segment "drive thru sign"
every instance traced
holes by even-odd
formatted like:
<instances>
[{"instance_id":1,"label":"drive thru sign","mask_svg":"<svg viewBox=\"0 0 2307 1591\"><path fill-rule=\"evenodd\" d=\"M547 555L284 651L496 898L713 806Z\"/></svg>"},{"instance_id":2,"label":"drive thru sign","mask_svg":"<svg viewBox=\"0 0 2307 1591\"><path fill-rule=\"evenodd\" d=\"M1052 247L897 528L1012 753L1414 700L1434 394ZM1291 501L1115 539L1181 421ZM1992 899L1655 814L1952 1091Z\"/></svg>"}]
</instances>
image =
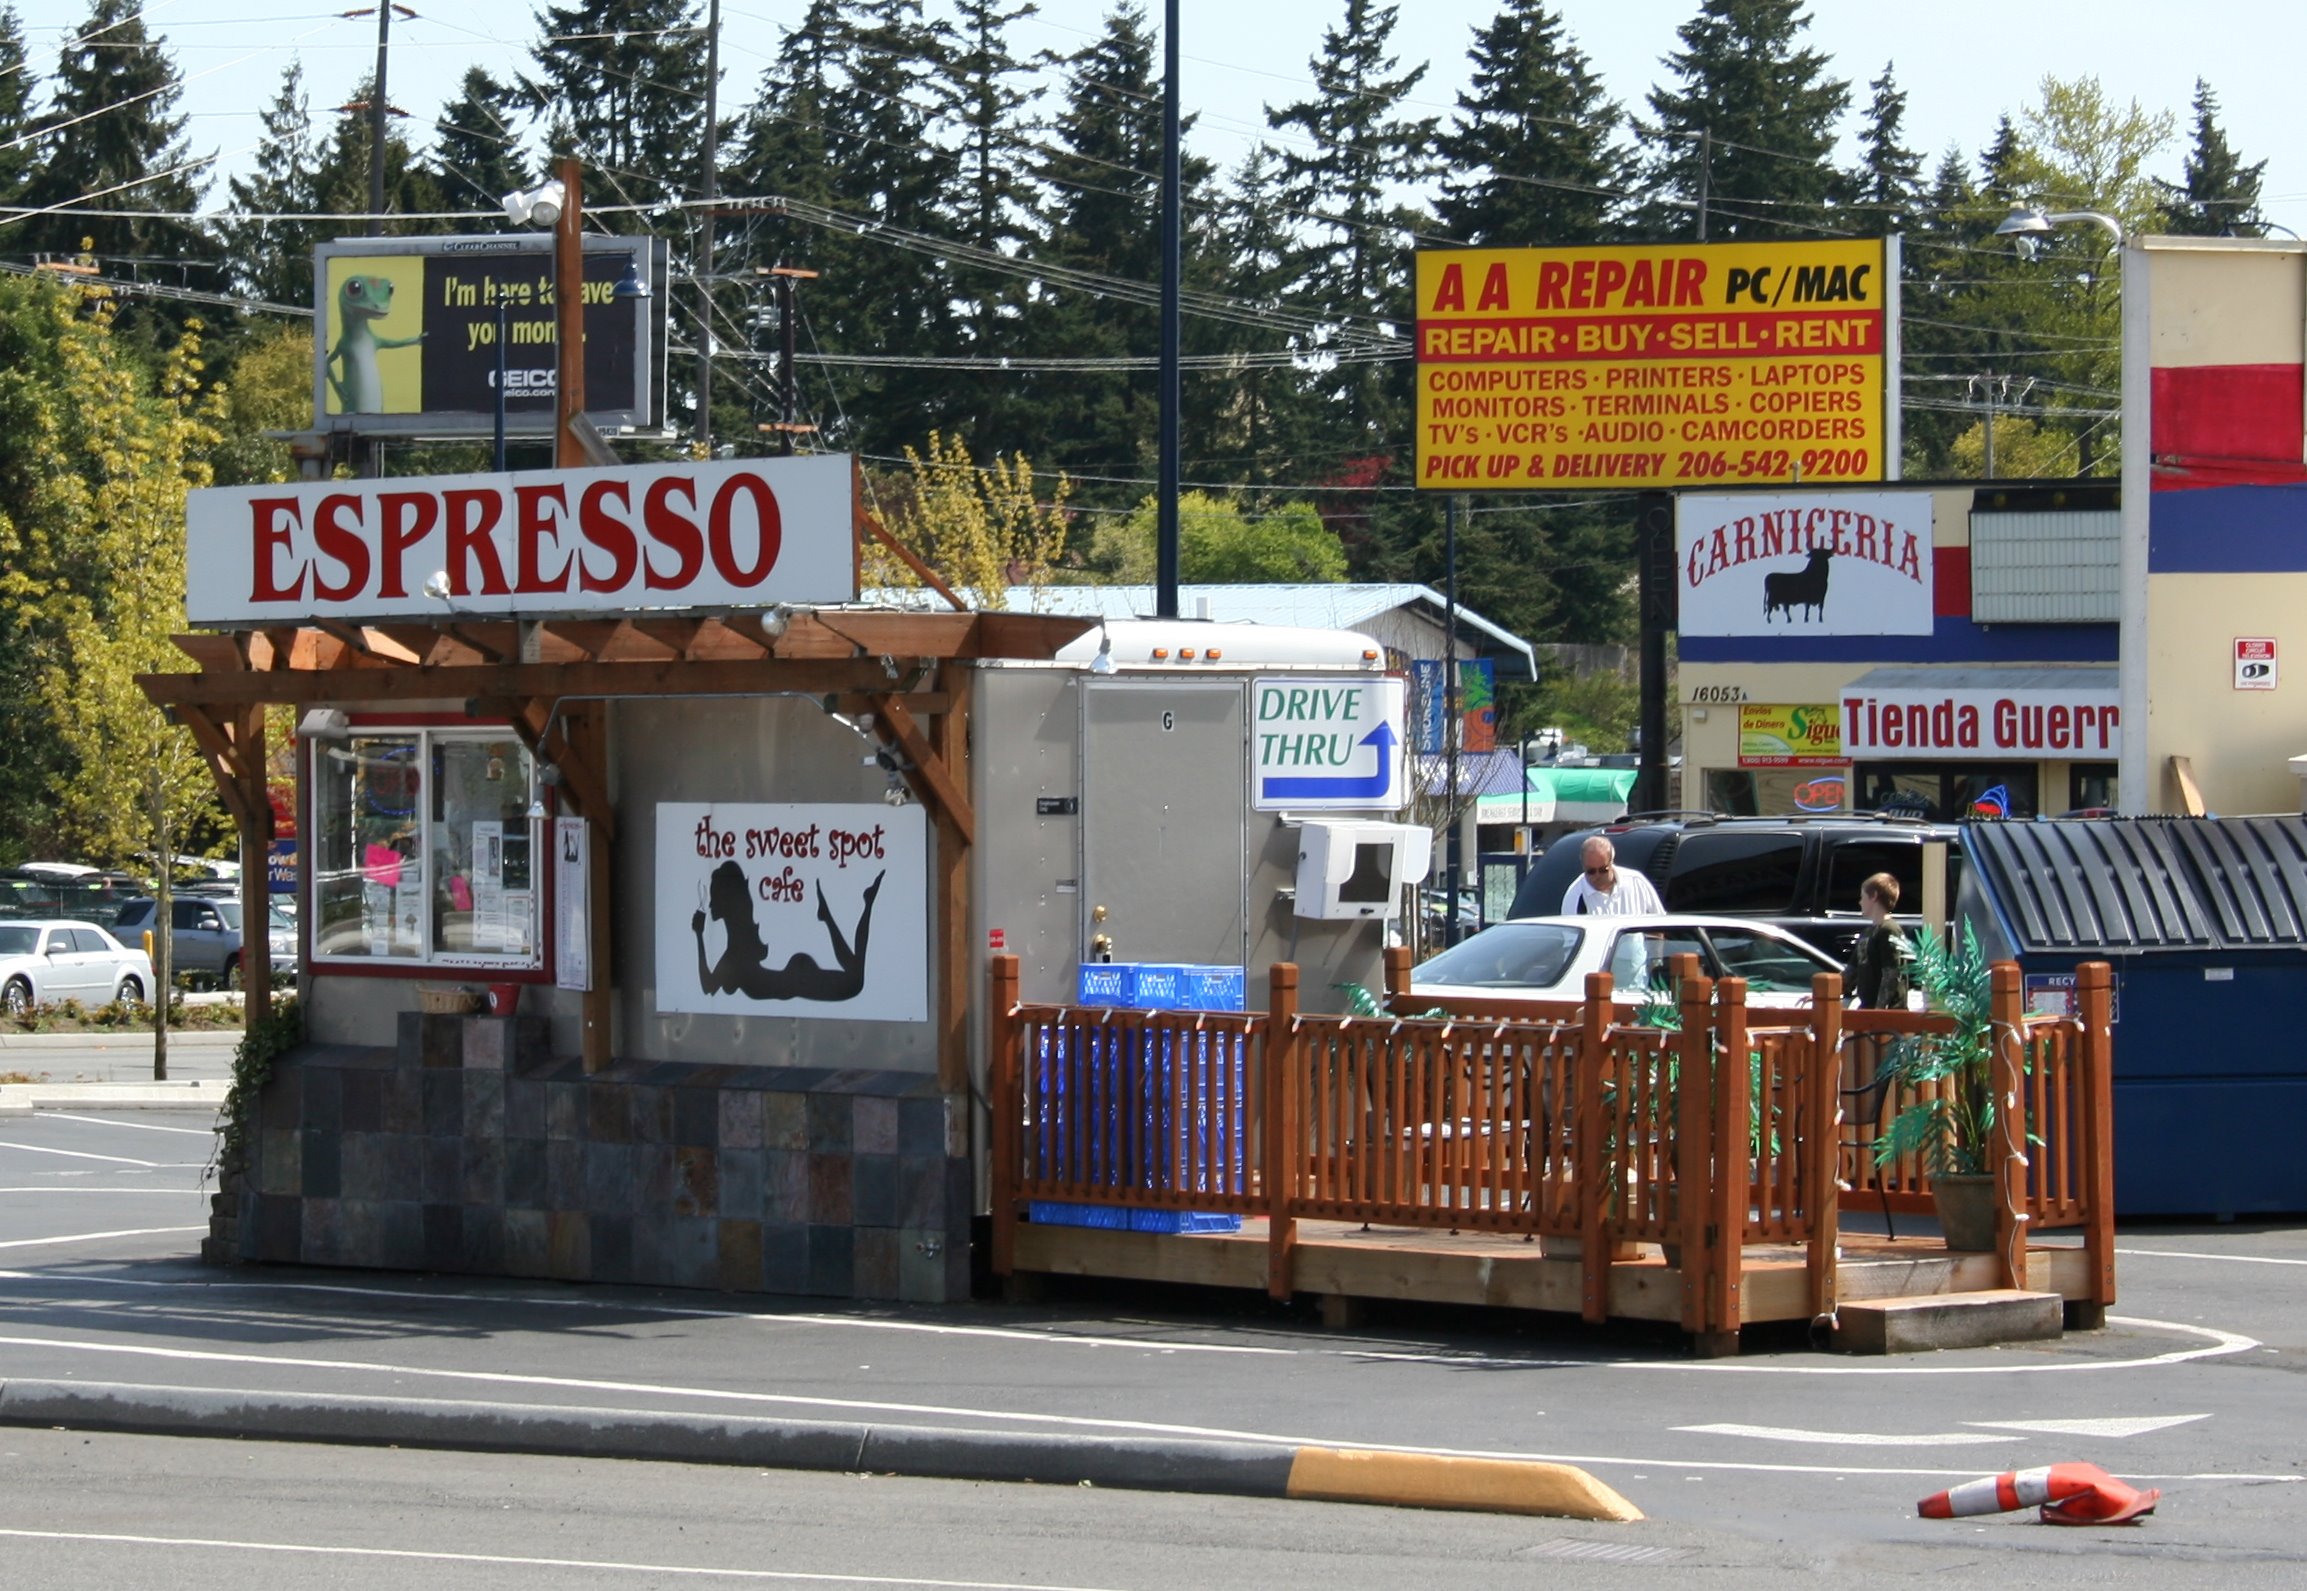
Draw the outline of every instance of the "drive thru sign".
<instances>
[{"instance_id":1,"label":"drive thru sign","mask_svg":"<svg viewBox=\"0 0 2307 1591\"><path fill-rule=\"evenodd\" d=\"M1408 803L1403 746L1406 694L1400 678L1341 674L1325 676L1258 678L1253 689L1253 807L1258 810L1394 810Z\"/></svg>"}]
</instances>

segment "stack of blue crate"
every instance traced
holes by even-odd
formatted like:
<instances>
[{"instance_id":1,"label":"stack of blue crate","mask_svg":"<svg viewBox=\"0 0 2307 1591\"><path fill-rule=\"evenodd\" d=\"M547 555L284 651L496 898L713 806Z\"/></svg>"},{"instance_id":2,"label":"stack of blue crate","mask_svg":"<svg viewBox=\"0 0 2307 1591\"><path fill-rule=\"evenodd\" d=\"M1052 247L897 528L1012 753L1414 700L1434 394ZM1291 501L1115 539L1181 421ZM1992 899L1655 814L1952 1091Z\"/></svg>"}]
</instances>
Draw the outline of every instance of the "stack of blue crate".
<instances>
[{"instance_id":1,"label":"stack of blue crate","mask_svg":"<svg viewBox=\"0 0 2307 1591\"><path fill-rule=\"evenodd\" d=\"M1246 1041L1241 1033L1113 1033L1094 1040L1106 1046L1086 1067L1088 1100L1068 1101L1059 1088L1043 1087L1042 1161L1048 1164L1055 1140L1067 1130L1066 1112L1081 1109L1090 1127L1084 1172L1090 1180L1120 1188L1129 1175L1118 1161L1126 1123L1120 1100L1139 1100L1138 1141L1174 1145L1182 1125L1171 1115L1170 1067L1186 1067L1196 1108L1183 1168L1189 1187L1202 1191L1241 1191L1245 1186L1243 1089L1246 1083ZM1240 1011L1245 1009L1245 973L1240 966L1098 962L1079 968L1077 1003L1126 1009ZM1054 1201L1031 1201L1031 1221L1172 1234L1239 1231L1238 1214L1124 1208ZM1062 1037L1044 1030L1041 1064L1048 1084L1064 1077ZM1145 1191L1167 1191L1168 1158L1140 1169L1134 1180ZM1221 1089L1227 1098L1213 1117L1211 1095Z\"/></svg>"}]
</instances>

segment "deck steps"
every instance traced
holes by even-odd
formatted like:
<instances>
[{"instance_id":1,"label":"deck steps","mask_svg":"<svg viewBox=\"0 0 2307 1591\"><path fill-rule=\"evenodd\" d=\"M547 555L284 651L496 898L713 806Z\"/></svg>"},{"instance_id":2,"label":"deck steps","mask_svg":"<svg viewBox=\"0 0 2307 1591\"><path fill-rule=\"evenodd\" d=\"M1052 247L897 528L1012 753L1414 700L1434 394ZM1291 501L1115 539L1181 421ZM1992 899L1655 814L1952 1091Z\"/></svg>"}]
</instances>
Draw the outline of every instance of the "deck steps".
<instances>
[{"instance_id":1,"label":"deck steps","mask_svg":"<svg viewBox=\"0 0 2307 1591\"><path fill-rule=\"evenodd\" d=\"M2063 1298L2057 1293L2002 1289L1847 1301L1839 1307L1835 1346L1845 1352L1877 1355L1979 1347L2015 1342L2056 1340L2063 1332Z\"/></svg>"}]
</instances>

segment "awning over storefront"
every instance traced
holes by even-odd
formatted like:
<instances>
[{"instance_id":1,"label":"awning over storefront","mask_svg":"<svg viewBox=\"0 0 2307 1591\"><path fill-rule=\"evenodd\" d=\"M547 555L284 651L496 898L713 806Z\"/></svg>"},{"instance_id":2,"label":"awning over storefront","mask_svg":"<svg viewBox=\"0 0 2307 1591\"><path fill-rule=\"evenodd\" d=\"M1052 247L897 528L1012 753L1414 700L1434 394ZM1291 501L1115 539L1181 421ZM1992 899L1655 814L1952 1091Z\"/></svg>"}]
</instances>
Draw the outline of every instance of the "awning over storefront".
<instances>
[{"instance_id":1,"label":"awning over storefront","mask_svg":"<svg viewBox=\"0 0 2307 1591\"><path fill-rule=\"evenodd\" d=\"M1623 815L1639 771L1632 769L1594 767L1534 767L1527 771L1528 801L1519 794L1494 794L1481 796L1476 803L1478 824L1602 823Z\"/></svg>"}]
</instances>

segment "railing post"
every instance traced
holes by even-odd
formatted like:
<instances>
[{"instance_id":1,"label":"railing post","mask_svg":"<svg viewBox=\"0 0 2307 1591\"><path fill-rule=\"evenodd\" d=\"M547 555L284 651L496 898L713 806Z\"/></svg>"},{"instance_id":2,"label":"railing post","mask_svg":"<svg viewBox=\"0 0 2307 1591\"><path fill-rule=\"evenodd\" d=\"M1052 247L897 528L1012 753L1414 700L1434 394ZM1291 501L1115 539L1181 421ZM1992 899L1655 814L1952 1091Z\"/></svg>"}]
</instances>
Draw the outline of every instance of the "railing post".
<instances>
[{"instance_id":1,"label":"railing post","mask_svg":"<svg viewBox=\"0 0 2307 1591\"><path fill-rule=\"evenodd\" d=\"M1384 976L1387 1009L1391 1011L1411 998L1411 980L1412 954L1408 946L1388 946L1383 951Z\"/></svg>"},{"instance_id":2,"label":"railing post","mask_svg":"<svg viewBox=\"0 0 2307 1591\"><path fill-rule=\"evenodd\" d=\"M1712 1173L1712 984L1693 969L1680 980L1680 1029L1676 1039L1675 1131L1676 1135L1676 1217L1681 1235L1681 1305L1683 1330L1697 1340L1707 1331L1708 1282L1715 1262L1708 1238Z\"/></svg>"},{"instance_id":3,"label":"railing post","mask_svg":"<svg viewBox=\"0 0 2307 1591\"><path fill-rule=\"evenodd\" d=\"M1996 1116L1988 1147L1993 1187L1998 1285L2009 1290L2027 1287L2026 1230L2029 1218L2023 1208L2026 1178L2024 1078L2024 1005L2022 972L2016 962L1995 963L1990 972L1990 1087Z\"/></svg>"},{"instance_id":4,"label":"railing post","mask_svg":"<svg viewBox=\"0 0 2307 1591\"><path fill-rule=\"evenodd\" d=\"M1303 1147L1298 1120L1298 968L1292 963L1276 963L1270 968L1268 1020L1263 1047L1264 1130L1262 1144L1261 1186L1268 1215L1268 1292L1276 1300L1287 1301L1294 1291L1296 1167ZM1389 961L1389 987L1394 971Z\"/></svg>"},{"instance_id":5,"label":"railing post","mask_svg":"<svg viewBox=\"0 0 2307 1591\"><path fill-rule=\"evenodd\" d=\"M1801 1145L1806 1186L1804 1203L1811 1222L1807 1258L1810 1307L1814 1324L1834 1317L1838 1310L1838 1241L1842 1113L1841 1106L1842 980L1838 973L1819 973L1813 978L1809 1065L1805 1076L1804 1118L1807 1141Z\"/></svg>"},{"instance_id":6,"label":"railing post","mask_svg":"<svg viewBox=\"0 0 2307 1591\"><path fill-rule=\"evenodd\" d=\"M1715 987L1714 1126L1715 1174L1709 1214L1713 1240L1708 1277L1708 1330L1698 1345L1702 1354L1734 1354L1741 1324L1743 1242L1753 1177L1749 1138L1754 1129L1745 1002L1746 980L1726 977Z\"/></svg>"},{"instance_id":7,"label":"railing post","mask_svg":"<svg viewBox=\"0 0 2307 1591\"><path fill-rule=\"evenodd\" d=\"M2097 1317L2088 1324L2103 1324L2105 1307L2116 1301L2112 1065L2112 967L2105 961L2091 961L2077 967L2077 986L2083 1031L2079 1059L2085 1185L2088 1204L2084 1242L2090 1262L2090 1304Z\"/></svg>"},{"instance_id":8,"label":"railing post","mask_svg":"<svg viewBox=\"0 0 2307 1591\"><path fill-rule=\"evenodd\" d=\"M993 1274L1007 1278L1013 1271L1020 1165L1019 1132L1024 1109L1019 1015L1020 960L1015 954L998 954L989 959L991 1141L991 1257Z\"/></svg>"},{"instance_id":9,"label":"railing post","mask_svg":"<svg viewBox=\"0 0 2307 1591\"><path fill-rule=\"evenodd\" d=\"M1574 1069L1572 1171L1581 1240L1581 1315L1586 1322L1599 1324L1607 1320L1609 1251L1605 1243L1605 1217L1609 1186L1609 1155L1604 1126L1603 1091L1613 1014L1613 980L1608 973L1590 973L1586 980L1580 1043Z\"/></svg>"}]
</instances>

